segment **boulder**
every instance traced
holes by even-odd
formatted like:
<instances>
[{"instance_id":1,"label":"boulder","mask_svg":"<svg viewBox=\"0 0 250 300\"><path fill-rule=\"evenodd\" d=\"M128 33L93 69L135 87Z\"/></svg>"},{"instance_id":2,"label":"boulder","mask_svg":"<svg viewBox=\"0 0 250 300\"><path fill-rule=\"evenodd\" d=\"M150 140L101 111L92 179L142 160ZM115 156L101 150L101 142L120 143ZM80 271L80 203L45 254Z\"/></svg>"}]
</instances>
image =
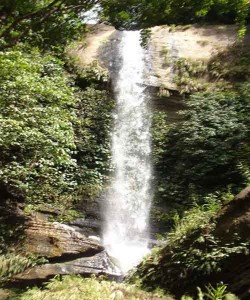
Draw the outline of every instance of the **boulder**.
<instances>
[{"instance_id":1,"label":"boulder","mask_svg":"<svg viewBox=\"0 0 250 300\"><path fill-rule=\"evenodd\" d=\"M32 267L12 277L8 284L11 286L19 284L21 286L29 284L40 283L57 275L62 275L79 274L84 275L97 274L104 274L112 278L120 277L121 273L118 268L114 265L102 246L98 237L94 236L87 237L83 234L77 231L77 228L56 222L51 223L47 221L46 216L40 213L34 213L26 221L24 232L25 238L21 250L24 255L34 255L38 257L45 257L49 261L46 264Z\"/></svg>"},{"instance_id":2,"label":"boulder","mask_svg":"<svg viewBox=\"0 0 250 300\"><path fill-rule=\"evenodd\" d=\"M38 256L42 256L51 259L51 258L70 257L76 257L89 255L93 255L100 252L104 249L102 245L96 241L88 238L82 234L78 232L73 228L67 225L55 222L51 223L47 221L36 215L29 219L26 223L24 233L26 238L23 247L22 251L25 253L32 254Z\"/></svg>"},{"instance_id":3,"label":"boulder","mask_svg":"<svg viewBox=\"0 0 250 300\"><path fill-rule=\"evenodd\" d=\"M215 233L218 236L223 240L229 240L235 233L244 240L250 239L250 185L242 191L228 204L223 208L217 220L217 223Z\"/></svg>"},{"instance_id":4,"label":"boulder","mask_svg":"<svg viewBox=\"0 0 250 300\"><path fill-rule=\"evenodd\" d=\"M116 278L122 275L118 269L114 266L106 252L103 251L92 256L87 257L83 257L73 260L65 261L67 262L50 263L30 268L23 272L14 276L11 280L11 282L16 284L29 283L35 283L45 281L59 274L60 275L78 274L85 275L94 274L98 275L103 274L107 275L112 278Z\"/></svg>"}]
</instances>

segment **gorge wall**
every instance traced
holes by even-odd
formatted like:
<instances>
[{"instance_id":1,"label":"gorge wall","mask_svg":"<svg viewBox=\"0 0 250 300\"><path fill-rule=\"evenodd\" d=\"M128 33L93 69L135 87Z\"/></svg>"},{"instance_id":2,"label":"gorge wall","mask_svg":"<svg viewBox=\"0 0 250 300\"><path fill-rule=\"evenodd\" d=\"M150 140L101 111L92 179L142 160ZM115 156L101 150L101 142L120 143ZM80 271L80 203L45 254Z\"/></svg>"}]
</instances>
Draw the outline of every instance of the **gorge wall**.
<instances>
[{"instance_id":1,"label":"gorge wall","mask_svg":"<svg viewBox=\"0 0 250 300\"><path fill-rule=\"evenodd\" d=\"M164 25L151 28L151 32L148 47L148 72L145 79L145 83L153 96L153 105L158 109L167 111L169 121L175 121L179 119L177 112L183 108L183 104L181 94L199 90L209 80L205 70L208 63L216 57L220 53L227 50L233 46L237 40L237 26L233 25L215 25L199 26L194 25L169 27ZM110 26L103 24L98 24L90 27L84 43L79 45L70 51L70 55L79 61L81 66L83 67L97 63L104 68L109 70L112 80L112 75L119 65L120 58L117 51L118 46L121 41L121 32ZM186 72L195 73L195 79L188 75L184 78L183 73L183 66ZM246 42L249 43L249 36L246 36Z\"/></svg>"},{"instance_id":2,"label":"gorge wall","mask_svg":"<svg viewBox=\"0 0 250 300\"><path fill-rule=\"evenodd\" d=\"M146 82L149 86L163 87L175 91L177 87L171 75L171 67L166 66L166 56L168 51L170 56L177 58L183 58L195 61L199 60L206 61L210 60L211 58L234 44L237 38L237 27L233 25L220 25L198 26L180 26L174 27L162 26L158 26L151 28L151 35L149 49L150 62L152 66ZM111 70L116 64L117 57L112 55L121 39L120 31L116 30L114 27L102 24L92 26L86 38L86 44L80 45L70 52L71 54L78 57L82 65L87 65L92 64L96 59L100 65Z\"/></svg>"}]
</instances>

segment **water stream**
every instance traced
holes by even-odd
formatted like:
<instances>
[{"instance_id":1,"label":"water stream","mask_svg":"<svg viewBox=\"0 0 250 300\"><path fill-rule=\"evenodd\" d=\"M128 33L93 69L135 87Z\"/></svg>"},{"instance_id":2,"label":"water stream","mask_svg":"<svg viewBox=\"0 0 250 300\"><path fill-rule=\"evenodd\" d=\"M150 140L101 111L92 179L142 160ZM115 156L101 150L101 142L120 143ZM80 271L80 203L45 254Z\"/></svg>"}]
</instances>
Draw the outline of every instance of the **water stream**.
<instances>
[{"instance_id":1,"label":"water stream","mask_svg":"<svg viewBox=\"0 0 250 300\"><path fill-rule=\"evenodd\" d=\"M151 144L150 128L151 126L151 115L148 103L148 98L145 92L144 79L145 61L145 52L140 45L140 33L137 31L126 31L122 33L122 38L119 49L122 60L122 64L115 85L115 91L117 107L114 117L115 120L114 125L112 141L112 163L114 167L114 177L107 196L105 212L105 223L103 235L103 242L110 256L114 258L121 269L125 273L140 261L144 255L148 252L149 232L149 215L151 199L151 189L150 185L151 173L151 164L150 160Z\"/></svg>"}]
</instances>

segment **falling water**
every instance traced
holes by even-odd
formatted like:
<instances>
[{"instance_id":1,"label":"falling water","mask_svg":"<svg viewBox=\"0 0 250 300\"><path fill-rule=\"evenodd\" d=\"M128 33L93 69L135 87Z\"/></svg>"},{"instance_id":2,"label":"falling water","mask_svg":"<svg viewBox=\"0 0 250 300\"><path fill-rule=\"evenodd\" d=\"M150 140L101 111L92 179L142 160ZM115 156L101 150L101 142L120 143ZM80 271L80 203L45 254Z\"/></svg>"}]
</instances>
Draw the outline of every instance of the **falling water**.
<instances>
[{"instance_id":1,"label":"falling water","mask_svg":"<svg viewBox=\"0 0 250 300\"><path fill-rule=\"evenodd\" d=\"M150 191L151 166L150 161L150 153L151 149L150 140L150 134L151 118L143 83L144 67L144 51L140 45L140 33L137 31L128 31L123 33L120 49L119 48L122 59L122 65L115 86L117 109L115 116L115 121L112 144L112 160L115 170L114 179L108 192L105 214L106 225L104 231L103 238L104 244L110 256L114 258L124 273L137 264L148 251L148 243L149 237L148 226L148 222L151 198Z\"/></svg>"}]
</instances>

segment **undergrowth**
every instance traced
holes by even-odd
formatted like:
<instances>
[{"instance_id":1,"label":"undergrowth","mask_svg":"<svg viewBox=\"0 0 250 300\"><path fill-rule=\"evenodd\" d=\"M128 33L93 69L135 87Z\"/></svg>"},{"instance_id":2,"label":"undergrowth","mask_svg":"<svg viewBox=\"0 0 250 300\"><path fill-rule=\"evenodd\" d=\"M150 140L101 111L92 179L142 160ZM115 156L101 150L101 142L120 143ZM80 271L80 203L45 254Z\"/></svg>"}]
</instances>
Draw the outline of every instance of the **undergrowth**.
<instances>
[{"instance_id":1,"label":"undergrowth","mask_svg":"<svg viewBox=\"0 0 250 300\"><path fill-rule=\"evenodd\" d=\"M120 284L114 282L106 281L101 279L97 280L96 278L82 278L79 276L64 276L61 281L59 277L56 277L49 282L44 289L40 289L36 287L29 290L12 298L12 300L144 300L171 299L162 296L158 294L153 294L149 293L139 290L136 286L132 285Z\"/></svg>"},{"instance_id":2,"label":"undergrowth","mask_svg":"<svg viewBox=\"0 0 250 300\"><path fill-rule=\"evenodd\" d=\"M180 217L177 214L174 219L175 224L173 229L163 240L163 246L153 249L152 253L144 259L133 274L129 276L128 282L135 283L139 286L153 290L158 288L162 288L166 291L177 291L180 287L184 289L188 287L193 286L200 282L201 278L223 271L223 264L234 255L249 255L249 241L242 241L240 237L235 235L226 243L216 236L214 232L216 222L216 218L221 208L222 203L230 201L230 195L225 195L223 199L218 199L216 194L206 198L207 203L202 205L195 204ZM201 299L221 299L219 298L198 298Z\"/></svg>"},{"instance_id":3,"label":"undergrowth","mask_svg":"<svg viewBox=\"0 0 250 300\"><path fill-rule=\"evenodd\" d=\"M218 283L216 286L212 286L211 284L206 285L205 287L205 291L204 291L199 287L197 287L197 300L239 300L239 298L233 294L228 292L227 291L227 285L226 285L221 282L222 283ZM181 297L181 300L194 300L194 298L187 295L185 295Z\"/></svg>"},{"instance_id":4,"label":"undergrowth","mask_svg":"<svg viewBox=\"0 0 250 300\"><path fill-rule=\"evenodd\" d=\"M26 269L30 267L34 267L36 265L42 264L46 262L46 258L37 258L33 256L23 256L16 254L8 253L8 254L0 256L0 284L5 282L11 277L16 274L23 272Z\"/></svg>"}]
</instances>

